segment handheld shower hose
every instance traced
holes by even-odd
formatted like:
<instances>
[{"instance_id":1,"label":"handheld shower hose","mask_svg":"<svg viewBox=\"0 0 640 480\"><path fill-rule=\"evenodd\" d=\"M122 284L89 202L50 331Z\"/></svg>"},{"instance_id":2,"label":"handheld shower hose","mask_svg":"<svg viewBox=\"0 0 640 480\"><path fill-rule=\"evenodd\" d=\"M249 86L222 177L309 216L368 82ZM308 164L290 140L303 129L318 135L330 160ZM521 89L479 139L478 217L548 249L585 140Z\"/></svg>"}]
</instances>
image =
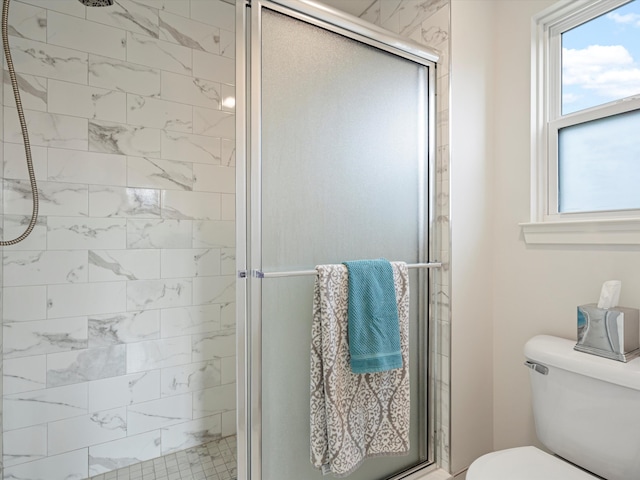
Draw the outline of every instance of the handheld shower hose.
<instances>
[{"instance_id":1,"label":"handheld shower hose","mask_svg":"<svg viewBox=\"0 0 640 480\"><path fill-rule=\"evenodd\" d=\"M33 204L31 219L25 231L19 236L11 240L6 240L0 241L0 246L8 246L16 244L25 239L32 231L36 224L39 207L39 201L36 181L31 152L31 148L19 90L8 39L8 26L9 6L10 0L3 0L3 6L1 24L2 42L14 96L23 138L26 158L27 167L32 194Z\"/></svg>"}]
</instances>

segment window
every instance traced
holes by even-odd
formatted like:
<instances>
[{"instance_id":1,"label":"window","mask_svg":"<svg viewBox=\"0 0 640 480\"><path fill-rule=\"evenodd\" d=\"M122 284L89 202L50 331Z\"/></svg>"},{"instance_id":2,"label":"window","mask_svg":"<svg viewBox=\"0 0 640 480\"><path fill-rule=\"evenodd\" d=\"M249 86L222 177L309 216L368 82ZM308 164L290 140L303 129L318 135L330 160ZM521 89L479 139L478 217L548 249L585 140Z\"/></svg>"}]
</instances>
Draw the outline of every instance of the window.
<instances>
[{"instance_id":1,"label":"window","mask_svg":"<svg viewBox=\"0 0 640 480\"><path fill-rule=\"evenodd\" d=\"M600 222L604 220L636 219L640 227L640 0L578 0L559 4L536 17L534 28L536 53L533 65L535 83L533 108L535 132L532 161L534 166L532 223Z\"/></svg>"}]
</instances>

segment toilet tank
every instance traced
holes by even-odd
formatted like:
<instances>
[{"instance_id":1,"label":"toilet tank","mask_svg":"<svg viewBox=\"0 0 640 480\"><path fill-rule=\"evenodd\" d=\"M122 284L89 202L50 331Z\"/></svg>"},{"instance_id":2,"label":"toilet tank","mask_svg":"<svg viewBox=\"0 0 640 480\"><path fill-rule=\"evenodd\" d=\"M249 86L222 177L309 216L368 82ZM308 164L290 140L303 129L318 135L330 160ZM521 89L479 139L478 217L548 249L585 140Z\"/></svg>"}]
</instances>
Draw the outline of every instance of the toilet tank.
<instances>
[{"instance_id":1,"label":"toilet tank","mask_svg":"<svg viewBox=\"0 0 640 480\"><path fill-rule=\"evenodd\" d=\"M536 336L525 344L525 355L528 361L542 366L530 369L533 411L538 439L550 450L561 457L608 480L640 480L640 358L624 363L573 350L574 341L548 336Z\"/></svg>"}]
</instances>

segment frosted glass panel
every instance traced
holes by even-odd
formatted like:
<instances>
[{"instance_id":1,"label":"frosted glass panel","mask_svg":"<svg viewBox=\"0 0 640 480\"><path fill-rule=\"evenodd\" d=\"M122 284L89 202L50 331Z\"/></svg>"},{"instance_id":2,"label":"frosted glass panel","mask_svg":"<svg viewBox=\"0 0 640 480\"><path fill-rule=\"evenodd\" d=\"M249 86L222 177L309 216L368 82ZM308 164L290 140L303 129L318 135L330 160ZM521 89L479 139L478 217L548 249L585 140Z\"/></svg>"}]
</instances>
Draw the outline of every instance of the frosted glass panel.
<instances>
[{"instance_id":1,"label":"frosted glass panel","mask_svg":"<svg viewBox=\"0 0 640 480\"><path fill-rule=\"evenodd\" d=\"M563 213L572 212L635 209L640 208L640 194L638 188L640 184L640 145L637 140L640 129L640 112L636 111L565 128L559 131L559 211Z\"/></svg>"},{"instance_id":2,"label":"frosted glass panel","mask_svg":"<svg viewBox=\"0 0 640 480\"><path fill-rule=\"evenodd\" d=\"M419 261L421 232L420 207L426 147L426 67L286 16L263 10L262 36L262 268L266 272L311 269L317 264L339 263L345 260L383 257L413 263ZM311 480L324 478L309 462L309 355L313 277L269 278L262 280L263 366L263 478L267 480ZM411 272L411 361L412 408L411 453L407 456L370 459L349 478L357 480L382 479L422 461L419 450L419 393L427 394L418 381L418 336L417 299L427 292L420 292L416 271Z\"/></svg>"}]
</instances>

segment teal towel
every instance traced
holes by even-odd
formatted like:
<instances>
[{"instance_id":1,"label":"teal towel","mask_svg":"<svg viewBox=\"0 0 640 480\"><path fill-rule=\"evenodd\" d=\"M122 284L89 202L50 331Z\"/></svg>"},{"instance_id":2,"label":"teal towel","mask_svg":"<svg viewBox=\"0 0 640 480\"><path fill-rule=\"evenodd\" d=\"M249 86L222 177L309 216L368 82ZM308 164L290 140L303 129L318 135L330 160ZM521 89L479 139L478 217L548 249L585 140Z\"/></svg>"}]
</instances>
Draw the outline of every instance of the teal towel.
<instances>
[{"instance_id":1,"label":"teal towel","mask_svg":"<svg viewBox=\"0 0 640 480\"><path fill-rule=\"evenodd\" d=\"M398 314L392 266L386 259L364 260L342 262L348 268L348 333L351 371L357 374L378 372L402 368Z\"/></svg>"}]
</instances>

